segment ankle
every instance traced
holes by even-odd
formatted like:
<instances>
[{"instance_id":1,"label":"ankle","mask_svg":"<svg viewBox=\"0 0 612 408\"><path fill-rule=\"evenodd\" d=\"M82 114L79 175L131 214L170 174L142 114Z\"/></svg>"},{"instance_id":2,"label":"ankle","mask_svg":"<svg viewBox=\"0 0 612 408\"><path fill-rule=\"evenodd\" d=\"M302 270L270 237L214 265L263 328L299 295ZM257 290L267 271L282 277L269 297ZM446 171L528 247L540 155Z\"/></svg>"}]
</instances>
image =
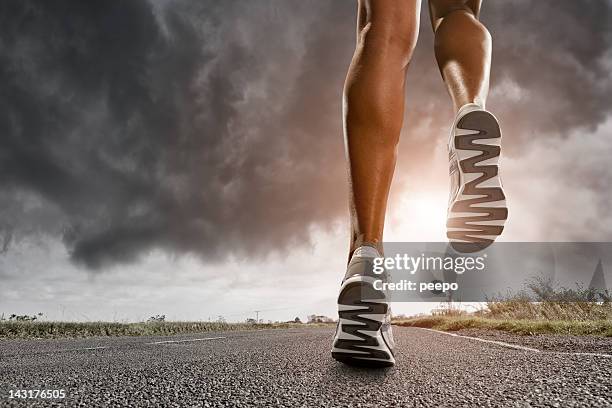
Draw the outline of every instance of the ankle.
<instances>
[{"instance_id":1,"label":"ankle","mask_svg":"<svg viewBox=\"0 0 612 408\"><path fill-rule=\"evenodd\" d=\"M364 247L370 247L376 250L381 257L383 254L383 247L382 243L380 239L367 239L362 235L355 237L350 246L348 260L350 260L357 249Z\"/></svg>"},{"instance_id":2,"label":"ankle","mask_svg":"<svg viewBox=\"0 0 612 408\"><path fill-rule=\"evenodd\" d=\"M458 108L456 110L456 117L464 116L466 114L472 111L479 110L484 110L484 104L482 104L475 102L469 102L462 105Z\"/></svg>"}]
</instances>

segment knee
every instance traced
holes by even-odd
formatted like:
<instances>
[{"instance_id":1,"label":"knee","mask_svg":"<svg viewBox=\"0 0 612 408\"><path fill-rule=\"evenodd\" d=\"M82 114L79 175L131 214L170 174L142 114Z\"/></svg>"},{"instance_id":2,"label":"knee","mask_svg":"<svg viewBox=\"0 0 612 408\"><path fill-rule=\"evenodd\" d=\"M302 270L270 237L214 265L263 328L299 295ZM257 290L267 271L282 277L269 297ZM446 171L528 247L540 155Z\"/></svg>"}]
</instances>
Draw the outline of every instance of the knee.
<instances>
[{"instance_id":1,"label":"knee","mask_svg":"<svg viewBox=\"0 0 612 408\"><path fill-rule=\"evenodd\" d=\"M491 36L488 30L477 18L478 10L474 8L470 1L462 0L430 0L433 26L436 33L436 40L440 37L447 39L465 40L474 37L478 38L483 43L491 43ZM460 36L455 35L461 32Z\"/></svg>"},{"instance_id":2,"label":"knee","mask_svg":"<svg viewBox=\"0 0 612 408\"><path fill-rule=\"evenodd\" d=\"M442 24L454 26L461 25L463 30L476 30L483 31L486 36L488 32L478 19L480 1L474 0L429 0L430 12L431 20L433 28L436 33Z\"/></svg>"},{"instance_id":3,"label":"knee","mask_svg":"<svg viewBox=\"0 0 612 408\"><path fill-rule=\"evenodd\" d=\"M394 58L402 61L407 65L411 58L416 45L418 34L418 21L414 21L413 16L405 16L401 13L393 15L376 17L369 20L360 31L359 36L361 45L366 48L372 48L378 55L385 55L386 58Z\"/></svg>"},{"instance_id":4,"label":"knee","mask_svg":"<svg viewBox=\"0 0 612 408\"><path fill-rule=\"evenodd\" d=\"M444 46L440 43L449 44L469 43L472 47L475 41L486 46L492 42L491 36L488 30L480 21L476 19L468 12L461 10L451 11L445 18L441 19L437 27L435 27L435 47Z\"/></svg>"},{"instance_id":5,"label":"knee","mask_svg":"<svg viewBox=\"0 0 612 408\"><path fill-rule=\"evenodd\" d=\"M433 21L445 18L454 12L461 11L468 13L477 18L479 13L478 4L473 1L467 0L429 0L430 9Z\"/></svg>"}]
</instances>

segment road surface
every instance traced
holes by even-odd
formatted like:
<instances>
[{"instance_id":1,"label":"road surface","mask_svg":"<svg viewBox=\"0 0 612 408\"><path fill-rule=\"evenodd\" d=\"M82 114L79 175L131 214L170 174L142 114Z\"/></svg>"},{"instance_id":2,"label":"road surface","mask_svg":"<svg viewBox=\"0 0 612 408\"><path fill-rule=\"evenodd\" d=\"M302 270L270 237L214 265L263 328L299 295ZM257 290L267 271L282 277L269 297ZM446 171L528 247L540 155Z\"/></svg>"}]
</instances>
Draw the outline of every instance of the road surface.
<instances>
[{"instance_id":1,"label":"road surface","mask_svg":"<svg viewBox=\"0 0 612 408\"><path fill-rule=\"evenodd\" d=\"M604 353L578 354L510 348L504 343L486 342L417 328L395 328L397 347L397 365L389 369L370 370L347 367L330 359L331 328L306 328L302 329L210 333L165 337L134 337L46 340L0 340L0 406L124 406L258 406L315 407L319 406L400 407L423 406L517 406L612 406L612 359ZM10 389L65 389L66 399L9 399Z\"/></svg>"}]
</instances>

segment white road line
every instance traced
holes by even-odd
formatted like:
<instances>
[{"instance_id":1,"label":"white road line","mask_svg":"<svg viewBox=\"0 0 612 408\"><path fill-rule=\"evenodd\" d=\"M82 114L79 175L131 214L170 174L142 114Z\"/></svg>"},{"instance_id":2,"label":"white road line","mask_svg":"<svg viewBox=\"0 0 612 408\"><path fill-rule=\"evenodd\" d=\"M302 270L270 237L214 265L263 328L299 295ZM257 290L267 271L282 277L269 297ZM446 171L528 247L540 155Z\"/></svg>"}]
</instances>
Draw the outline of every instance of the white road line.
<instances>
[{"instance_id":1,"label":"white road line","mask_svg":"<svg viewBox=\"0 0 612 408\"><path fill-rule=\"evenodd\" d=\"M549 351L545 351L537 349L519 345L504 342L485 339L469 336L460 335L455 333L451 333L433 329L425 328L420 328L418 329L426 330L450 336L468 339L477 341L499 345L505 347L519 350L535 352L540 353L555 354L572 355L580 355L600 357L608 358L612 358L611 354L600 353L590 352L569 352Z\"/></svg>"},{"instance_id":2,"label":"white road line","mask_svg":"<svg viewBox=\"0 0 612 408\"><path fill-rule=\"evenodd\" d=\"M541 352L541 350L533 348L507 343L501 341L497 341L468 336L458 335L460 334L446 332L433 329L425 328L421 328L421 329L443 334L454 337L464 338L482 342L494 344L504 347L520 350L526 351L537 352Z\"/></svg>"},{"instance_id":3,"label":"white road line","mask_svg":"<svg viewBox=\"0 0 612 408\"><path fill-rule=\"evenodd\" d=\"M227 337L210 337L206 338L191 339L177 340L170 340L147 343L145 343L149 345L164 344L177 343L190 342L203 341L219 339L224 339Z\"/></svg>"}]
</instances>

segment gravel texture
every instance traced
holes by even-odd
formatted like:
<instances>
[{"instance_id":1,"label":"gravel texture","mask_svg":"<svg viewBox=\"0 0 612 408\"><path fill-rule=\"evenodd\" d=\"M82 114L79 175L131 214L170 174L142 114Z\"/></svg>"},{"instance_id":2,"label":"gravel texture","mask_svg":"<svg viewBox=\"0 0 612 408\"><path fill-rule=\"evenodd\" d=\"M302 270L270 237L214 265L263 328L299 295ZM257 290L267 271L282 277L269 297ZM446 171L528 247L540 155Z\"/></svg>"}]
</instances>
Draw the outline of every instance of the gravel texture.
<instances>
[{"instance_id":1,"label":"gravel texture","mask_svg":"<svg viewBox=\"0 0 612 408\"><path fill-rule=\"evenodd\" d=\"M529 407L533 406L562 407L612 407L612 359L598 356L522 351L416 328L396 327L394 331L397 343L396 366L389 369L370 370L347 367L330 359L330 346L333 328L217 333L171 337L101 338L73 340L0 340L0 406L165 406L241 407L256 406L313 407L321 406L356 407L473 407ZM8 398L9 389L66 389L67 397L63 400L17 400ZM203 338L224 337L220 339L160 344L146 344L154 341ZM86 347L107 347L103 349L82 350Z\"/></svg>"}]
</instances>

